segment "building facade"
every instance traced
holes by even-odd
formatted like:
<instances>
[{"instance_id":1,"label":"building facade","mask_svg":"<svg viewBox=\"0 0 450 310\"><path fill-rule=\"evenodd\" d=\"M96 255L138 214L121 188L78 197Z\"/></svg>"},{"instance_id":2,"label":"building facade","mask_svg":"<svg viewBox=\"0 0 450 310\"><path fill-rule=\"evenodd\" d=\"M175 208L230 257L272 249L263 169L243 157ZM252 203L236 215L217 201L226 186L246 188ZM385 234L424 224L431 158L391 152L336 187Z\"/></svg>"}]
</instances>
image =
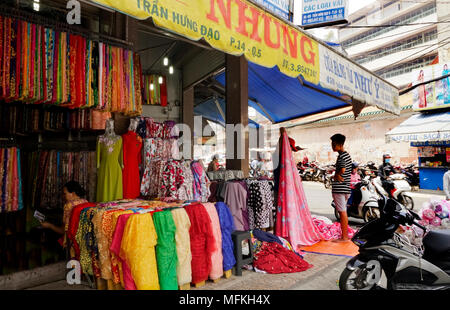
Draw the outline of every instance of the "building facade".
<instances>
[{"instance_id":1,"label":"building facade","mask_svg":"<svg viewBox=\"0 0 450 310\"><path fill-rule=\"evenodd\" d=\"M355 12L349 16L349 23L339 29L338 34L339 40L348 57L401 89L406 87L411 83L410 72L418 68L426 66L437 60L438 54L442 57L449 45L444 45L449 41L445 41L450 33L450 24L442 22L449 19L448 4L433 0L413 1L398 1L379 0Z\"/></svg>"}]
</instances>

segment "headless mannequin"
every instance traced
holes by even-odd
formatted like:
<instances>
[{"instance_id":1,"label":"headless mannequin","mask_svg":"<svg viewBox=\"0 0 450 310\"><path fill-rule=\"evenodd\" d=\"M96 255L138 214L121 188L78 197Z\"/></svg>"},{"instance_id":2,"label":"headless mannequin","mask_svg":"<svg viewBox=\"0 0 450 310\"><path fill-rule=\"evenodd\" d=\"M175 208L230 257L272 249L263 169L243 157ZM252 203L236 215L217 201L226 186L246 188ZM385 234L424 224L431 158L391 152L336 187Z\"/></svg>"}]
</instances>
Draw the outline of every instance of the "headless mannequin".
<instances>
[{"instance_id":1,"label":"headless mannequin","mask_svg":"<svg viewBox=\"0 0 450 310\"><path fill-rule=\"evenodd\" d=\"M134 119L130 119L130 124L128 130L128 131L132 131L135 132L137 128L138 122L137 120L133 118Z\"/></svg>"}]
</instances>

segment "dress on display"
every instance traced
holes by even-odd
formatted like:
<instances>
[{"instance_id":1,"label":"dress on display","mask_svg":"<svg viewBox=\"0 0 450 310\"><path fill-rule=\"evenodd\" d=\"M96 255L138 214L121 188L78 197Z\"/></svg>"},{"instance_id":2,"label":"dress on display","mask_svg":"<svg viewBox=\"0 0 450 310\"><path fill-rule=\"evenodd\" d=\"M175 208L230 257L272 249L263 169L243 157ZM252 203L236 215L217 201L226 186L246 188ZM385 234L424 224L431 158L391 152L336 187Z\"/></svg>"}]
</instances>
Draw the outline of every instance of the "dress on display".
<instances>
[{"instance_id":1,"label":"dress on display","mask_svg":"<svg viewBox=\"0 0 450 310\"><path fill-rule=\"evenodd\" d=\"M123 162L122 137L118 136L113 138L109 137L101 136L97 144L97 166L98 170L97 185L97 202L104 202L118 200L123 198L122 174Z\"/></svg>"},{"instance_id":2,"label":"dress on display","mask_svg":"<svg viewBox=\"0 0 450 310\"><path fill-rule=\"evenodd\" d=\"M138 136L136 132L129 131L122 136L123 142L123 161L124 165L123 174L123 199L134 199L140 196L140 183L139 164L141 164L142 158L141 160L142 139Z\"/></svg>"}]
</instances>

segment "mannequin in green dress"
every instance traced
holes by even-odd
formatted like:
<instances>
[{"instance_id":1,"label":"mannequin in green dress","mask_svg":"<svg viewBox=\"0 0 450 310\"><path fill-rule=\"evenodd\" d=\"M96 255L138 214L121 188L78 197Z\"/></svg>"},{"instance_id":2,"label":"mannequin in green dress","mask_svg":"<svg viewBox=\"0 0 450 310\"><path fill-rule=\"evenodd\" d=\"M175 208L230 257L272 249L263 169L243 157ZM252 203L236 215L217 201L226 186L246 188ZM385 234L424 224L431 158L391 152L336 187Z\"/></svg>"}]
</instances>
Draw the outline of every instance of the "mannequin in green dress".
<instances>
[{"instance_id":1,"label":"mannequin in green dress","mask_svg":"<svg viewBox=\"0 0 450 310\"><path fill-rule=\"evenodd\" d=\"M98 172L97 179L97 202L107 202L122 199L123 197L122 179L123 159L122 137L116 134L114 130L114 120L110 119L106 121L106 129L105 134L99 137L97 143L97 168Z\"/></svg>"}]
</instances>

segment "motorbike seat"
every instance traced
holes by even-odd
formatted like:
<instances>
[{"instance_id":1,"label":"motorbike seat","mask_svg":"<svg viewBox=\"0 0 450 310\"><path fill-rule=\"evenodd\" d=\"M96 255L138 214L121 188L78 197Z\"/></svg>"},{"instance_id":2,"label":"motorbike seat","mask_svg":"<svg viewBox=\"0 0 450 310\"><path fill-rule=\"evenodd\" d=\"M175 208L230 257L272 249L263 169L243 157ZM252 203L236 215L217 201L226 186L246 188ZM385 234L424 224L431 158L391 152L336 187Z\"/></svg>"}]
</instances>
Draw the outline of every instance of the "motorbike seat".
<instances>
[{"instance_id":1,"label":"motorbike seat","mask_svg":"<svg viewBox=\"0 0 450 310\"><path fill-rule=\"evenodd\" d=\"M442 254L446 252L450 251L450 229L444 230L435 230L429 231L423 239L423 243L425 251L429 251L435 254Z\"/></svg>"}]
</instances>

